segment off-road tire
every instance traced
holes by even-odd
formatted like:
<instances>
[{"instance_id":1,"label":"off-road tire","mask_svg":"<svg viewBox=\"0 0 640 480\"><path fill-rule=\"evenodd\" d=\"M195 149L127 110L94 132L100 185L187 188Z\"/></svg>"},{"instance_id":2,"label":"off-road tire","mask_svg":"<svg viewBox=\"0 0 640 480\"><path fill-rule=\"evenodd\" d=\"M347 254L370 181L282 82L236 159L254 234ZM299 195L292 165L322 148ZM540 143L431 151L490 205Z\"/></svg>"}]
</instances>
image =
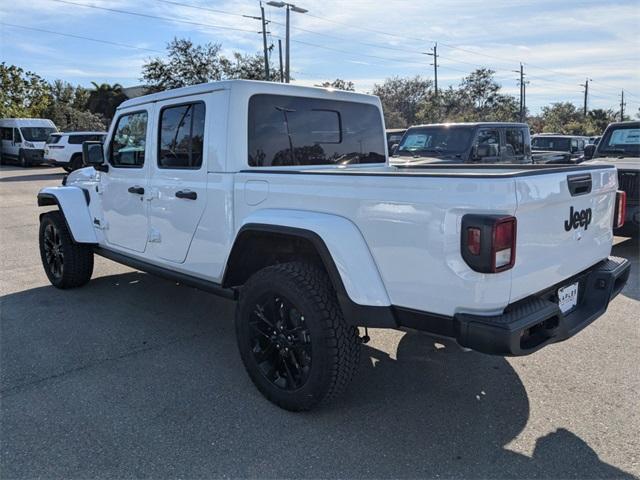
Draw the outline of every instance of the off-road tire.
<instances>
[{"instance_id":1,"label":"off-road tire","mask_svg":"<svg viewBox=\"0 0 640 480\"><path fill-rule=\"evenodd\" d=\"M269 400L284 409L292 411L302 411L309 410L321 402L327 402L339 396L347 387L356 373L359 363L361 344L357 327L348 324L345 320L329 277L321 267L302 262L292 262L267 267L255 273L241 289L235 320L236 334L241 357L251 379L261 393ZM306 382L297 390L285 390L272 383L263 373L255 359L251 344L251 328L249 324L256 308L256 302L269 292L273 292L284 297L303 313L306 327L310 331L311 365Z\"/></svg>"},{"instance_id":2,"label":"off-road tire","mask_svg":"<svg viewBox=\"0 0 640 480\"><path fill-rule=\"evenodd\" d=\"M85 285L91 278L94 262L94 254L91 245L74 243L63 215L60 211L53 211L44 214L41 218L39 234L40 255L45 272L51 284L57 288L64 289L76 288ZM62 254L62 265L60 274L55 274L51 267L51 262L47 256L46 237L48 228L52 228L57 234L56 241L59 245L58 249Z\"/></svg>"}]
</instances>

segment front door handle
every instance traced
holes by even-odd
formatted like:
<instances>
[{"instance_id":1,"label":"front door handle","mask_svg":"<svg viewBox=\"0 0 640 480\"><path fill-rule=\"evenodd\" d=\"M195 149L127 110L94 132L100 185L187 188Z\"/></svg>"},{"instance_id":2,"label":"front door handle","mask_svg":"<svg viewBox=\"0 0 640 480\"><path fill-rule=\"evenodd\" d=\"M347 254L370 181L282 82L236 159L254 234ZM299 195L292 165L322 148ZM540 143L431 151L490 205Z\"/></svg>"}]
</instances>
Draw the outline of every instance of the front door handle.
<instances>
[{"instance_id":1,"label":"front door handle","mask_svg":"<svg viewBox=\"0 0 640 480\"><path fill-rule=\"evenodd\" d=\"M197 198L197 193L193 191L187 190L180 190L175 193L175 197L183 199L196 200Z\"/></svg>"},{"instance_id":2,"label":"front door handle","mask_svg":"<svg viewBox=\"0 0 640 480\"><path fill-rule=\"evenodd\" d=\"M145 192L144 188L139 186L131 186L133 187L129 187L128 190L129 193L143 195Z\"/></svg>"}]
</instances>

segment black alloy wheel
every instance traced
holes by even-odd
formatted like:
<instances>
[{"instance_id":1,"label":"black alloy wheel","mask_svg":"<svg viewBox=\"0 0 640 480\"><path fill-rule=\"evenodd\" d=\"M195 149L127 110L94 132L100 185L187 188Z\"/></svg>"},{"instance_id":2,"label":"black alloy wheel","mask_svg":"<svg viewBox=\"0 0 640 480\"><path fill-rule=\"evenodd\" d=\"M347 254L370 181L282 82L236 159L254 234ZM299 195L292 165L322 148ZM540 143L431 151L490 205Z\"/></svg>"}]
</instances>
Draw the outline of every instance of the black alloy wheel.
<instances>
[{"instance_id":1,"label":"black alloy wheel","mask_svg":"<svg viewBox=\"0 0 640 480\"><path fill-rule=\"evenodd\" d=\"M43 244L45 263L49 273L56 279L61 279L64 272L64 256L61 233L53 223L49 223L44 229Z\"/></svg>"},{"instance_id":2,"label":"black alloy wheel","mask_svg":"<svg viewBox=\"0 0 640 480\"><path fill-rule=\"evenodd\" d=\"M268 292L258 300L255 306L252 317L249 321L251 329L251 352L261 372L267 380L277 387L286 390L296 390L304 386L309 377L312 360L312 338L303 313L286 298L273 292Z\"/></svg>"}]
</instances>

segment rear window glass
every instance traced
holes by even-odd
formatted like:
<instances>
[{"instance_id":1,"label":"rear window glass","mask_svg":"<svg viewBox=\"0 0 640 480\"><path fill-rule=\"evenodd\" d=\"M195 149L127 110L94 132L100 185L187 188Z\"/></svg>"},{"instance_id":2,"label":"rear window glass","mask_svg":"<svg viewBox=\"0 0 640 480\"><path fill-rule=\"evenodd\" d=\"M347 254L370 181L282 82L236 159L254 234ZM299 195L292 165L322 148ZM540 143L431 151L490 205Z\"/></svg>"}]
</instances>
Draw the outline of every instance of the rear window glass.
<instances>
[{"instance_id":1,"label":"rear window glass","mask_svg":"<svg viewBox=\"0 0 640 480\"><path fill-rule=\"evenodd\" d=\"M334 165L341 164L384 163L386 159L384 140L385 134L379 109L373 105L350 102L279 95L260 94L252 96L249 102L248 141L248 162L250 166Z\"/></svg>"},{"instance_id":2,"label":"rear window glass","mask_svg":"<svg viewBox=\"0 0 640 480\"><path fill-rule=\"evenodd\" d=\"M87 135L70 135L68 140L68 144L81 144L86 141L104 141L104 135L100 134L89 134Z\"/></svg>"},{"instance_id":3,"label":"rear window glass","mask_svg":"<svg viewBox=\"0 0 640 480\"><path fill-rule=\"evenodd\" d=\"M570 151L571 139L567 138L547 137L537 137L532 140L532 148L536 149L545 150Z\"/></svg>"}]
</instances>

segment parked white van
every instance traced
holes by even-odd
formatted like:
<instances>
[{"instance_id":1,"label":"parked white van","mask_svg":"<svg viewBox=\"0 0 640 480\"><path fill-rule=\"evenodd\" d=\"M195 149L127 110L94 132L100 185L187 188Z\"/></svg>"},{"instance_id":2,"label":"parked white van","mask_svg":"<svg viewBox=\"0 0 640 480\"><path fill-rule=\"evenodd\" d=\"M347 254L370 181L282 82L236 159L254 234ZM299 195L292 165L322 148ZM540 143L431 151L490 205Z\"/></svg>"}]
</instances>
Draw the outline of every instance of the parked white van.
<instances>
[{"instance_id":1,"label":"parked white van","mask_svg":"<svg viewBox=\"0 0 640 480\"><path fill-rule=\"evenodd\" d=\"M0 136L2 144L0 151L0 158L2 162L11 161L17 162L23 167L43 163L44 153L44 145L50 134L59 131L54 123L48 119L20 118L8 118L4 119L0 119Z\"/></svg>"},{"instance_id":2,"label":"parked white van","mask_svg":"<svg viewBox=\"0 0 640 480\"><path fill-rule=\"evenodd\" d=\"M44 150L44 163L54 166L58 166L63 168L69 172L83 167L82 154L82 144L86 141L96 141L103 142L106 136L106 132L63 132L51 134L46 142Z\"/></svg>"}]
</instances>

